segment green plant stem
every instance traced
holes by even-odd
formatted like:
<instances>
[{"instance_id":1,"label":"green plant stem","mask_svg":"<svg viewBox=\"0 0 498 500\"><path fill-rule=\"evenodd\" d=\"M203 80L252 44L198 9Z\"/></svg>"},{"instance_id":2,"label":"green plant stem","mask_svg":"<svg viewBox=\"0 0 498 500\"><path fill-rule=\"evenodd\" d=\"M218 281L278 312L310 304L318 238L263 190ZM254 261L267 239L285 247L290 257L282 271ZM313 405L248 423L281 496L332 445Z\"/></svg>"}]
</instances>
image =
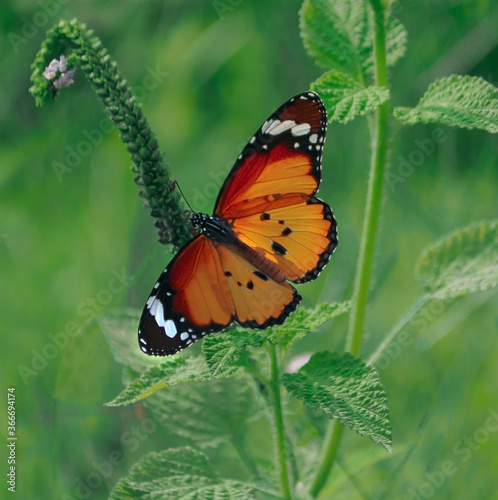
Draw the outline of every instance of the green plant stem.
<instances>
[{"instance_id":1,"label":"green plant stem","mask_svg":"<svg viewBox=\"0 0 498 500\"><path fill-rule=\"evenodd\" d=\"M356 275L346 350L357 356L359 355L363 333L374 255L380 215L385 170L387 162L388 144L389 100L377 107L372 143L372 150L370 171L364 222ZM370 0L370 4L373 10L375 31L374 36L375 80L377 86L388 86L386 59L386 49L384 11L382 0ZM335 419L330 425L320 465L311 489L312 496L316 498L324 485L331 471L337 455L343 431L343 427Z\"/></svg>"},{"instance_id":2,"label":"green plant stem","mask_svg":"<svg viewBox=\"0 0 498 500\"><path fill-rule=\"evenodd\" d=\"M378 107L376 115L376 123L375 134L373 138L371 164L363 230L359 254L352 309L346 349L354 355L359 355L365 319L376 240L380 215L385 170L387 162L388 144L387 132L389 117L389 102L387 101ZM375 65L375 77L377 86L387 86L386 48L385 43L384 13L380 0L370 0L375 16L375 41L374 45Z\"/></svg>"},{"instance_id":3,"label":"green plant stem","mask_svg":"<svg viewBox=\"0 0 498 500\"><path fill-rule=\"evenodd\" d=\"M340 421L333 419L329 427L327 435L325 440L327 444L324 450L321 462L321 466L318 470L313 482L310 493L315 499L325 484L336 457L344 429L344 427L338 422Z\"/></svg>"},{"instance_id":4,"label":"green plant stem","mask_svg":"<svg viewBox=\"0 0 498 500\"><path fill-rule=\"evenodd\" d=\"M281 399L280 382L280 376L276 348L274 345L270 345L269 350L271 365L271 381L270 388L272 395L272 399L274 419L274 428L275 446L277 457L276 457L279 467L281 493L285 499L291 500L292 496L289 479L289 473L287 459L287 451Z\"/></svg>"}]
</instances>

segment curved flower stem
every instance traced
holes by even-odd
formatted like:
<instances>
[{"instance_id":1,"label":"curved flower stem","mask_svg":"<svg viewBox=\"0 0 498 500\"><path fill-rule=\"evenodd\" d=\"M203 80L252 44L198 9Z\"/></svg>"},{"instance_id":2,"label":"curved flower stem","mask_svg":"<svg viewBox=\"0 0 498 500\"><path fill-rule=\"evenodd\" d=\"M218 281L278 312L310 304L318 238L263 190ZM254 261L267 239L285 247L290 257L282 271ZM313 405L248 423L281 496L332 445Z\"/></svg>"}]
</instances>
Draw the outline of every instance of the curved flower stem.
<instances>
[{"instance_id":1,"label":"curved flower stem","mask_svg":"<svg viewBox=\"0 0 498 500\"><path fill-rule=\"evenodd\" d=\"M274 417L274 428L275 447L277 455L276 459L279 465L280 483L281 492L284 498L288 500L292 499L287 458L286 440L282 408L280 386L280 376L276 348L274 345L270 345L269 350L271 366L271 381L270 388L272 396L273 411Z\"/></svg>"},{"instance_id":2,"label":"curved flower stem","mask_svg":"<svg viewBox=\"0 0 498 500\"><path fill-rule=\"evenodd\" d=\"M39 107L54 98L61 89L57 81L53 82L47 76L46 70L53 59L66 56L71 77L75 66L79 66L101 99L113 122L119 130L121 138L132 158L134 165L133 169L137 173L136 182L144 188L141 194L146 200L146 205L151 208L151 215L156 218L161 242L170 243L177 247L185 243L191 236L178 190L175 190L163 161L163 156L143 114L135 100L127 84L118 71L117 67L98 37L93 36L93 32L77 20L67 21L62 20L47 32L46 38L32 65L32 85L30 91ZM72 81L66 80L62 86L66 86Z\"/></svg>"},{"instance_id":3,"label":"curved flower stem","mask_svg":"<svg viewBox=\"0 0 498 500\"><path fill-rule=\"evenodd\" d=\"M373 134L371 162L363 231L360 247L347 342L346 350L357 356L359 355L363 333L377 233L380 214L385 170L387 162L388 146L388 136L387 132L389 117L389 102L385 101L377 109ZM385 33L384 9L382 0L369 0L374 13L374 29L375 85L380 86L387 86L386 46ZM324 485L332 469L339 447L343 431L343 427L334 419L330 425L320 465L311 489L312 496L316 498Z\"/></svg>"}]
</instances>

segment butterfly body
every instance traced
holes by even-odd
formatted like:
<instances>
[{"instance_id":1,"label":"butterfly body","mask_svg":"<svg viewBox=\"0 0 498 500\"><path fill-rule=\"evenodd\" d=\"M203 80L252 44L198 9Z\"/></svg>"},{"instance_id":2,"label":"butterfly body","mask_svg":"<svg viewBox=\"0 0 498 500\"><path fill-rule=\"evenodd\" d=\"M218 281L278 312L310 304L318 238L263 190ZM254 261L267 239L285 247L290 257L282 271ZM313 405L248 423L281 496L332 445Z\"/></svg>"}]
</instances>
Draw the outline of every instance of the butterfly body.
<instances>
[{"instance_id":1,"label":"butterfly body","mask_svg":"<svg viewBox=\"0 0 498 500\"><path fill-rule=\"evenodd\" d=\"M264 257L264 255L240 240L231 227L228 221L216 215L208 216L207 214L197 213L192 218L193 225L200 228L205 236L211 240L216 248L220 243L228 248L254 266L261 272L257 274L260 278L262 273L279 283L285 282L286 277L274 263L268 259ZM279 252L286 253L285 248L280 245Z\"/></svg>"},{"instance_id":2,"label":"butterfly body","mask_svg":"<svg viewBox=\"0 0 498 500\"><path fill-rule=\"evenodd\" d=\"M263 329L283 322L301 301L300 293L288 282L301 283L315 279L326 264L337 244L336 224L331 208L316 196L321 176L321 158L326 129L326 111L318 95L312 92L299 95L288 101L266 120L241 153L221 189L212 215L198 213L193 215L192 223L201 232L178 252L156 282L143 311L139 327L139 346L148 355L170 355L210 333L222 331L234 322L247 327Z\"/></svg>"}]
</instances>

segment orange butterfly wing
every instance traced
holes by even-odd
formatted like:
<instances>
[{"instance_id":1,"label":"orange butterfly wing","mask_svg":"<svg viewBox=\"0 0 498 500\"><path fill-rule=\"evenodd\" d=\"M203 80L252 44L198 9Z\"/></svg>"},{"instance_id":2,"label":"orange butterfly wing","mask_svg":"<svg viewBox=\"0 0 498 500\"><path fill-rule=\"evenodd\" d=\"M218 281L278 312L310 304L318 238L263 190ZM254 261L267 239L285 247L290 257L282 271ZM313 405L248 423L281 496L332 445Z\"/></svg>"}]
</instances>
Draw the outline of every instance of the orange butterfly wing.
<instances>
[{"instance_id":1,"label":"orange butterfly wing","mask_svg":"<svg viewBox=\"0 0 498 500\"><path fill-rule=\"evenodd\" d=\"M265 328L272 325L282 323L298 304L301 298L295 289L285 282L279 283L264 275L254 266L222 245L209 239L204 235L199 235L178 253L163 272L153 289L144 309L139 327L139 344L143 352L152 355L170 355L188 346L200 338L210 333L223 330L235 321L244 326L255 328Z\"/></svg>"},{"instance_id":2,"label":"orange butterfly wing","mask_svg":"<svg viewBox=\"0 0 498 500\"><path fill-rule=\"evenodd\" d=\"M286 103L270 117L251 140L237 160L221 191L216 204L215 213L231 222L233 228L240 240L263 253L266 258L277 264L289 280L299 283L316 278L337 246L337 227L332 211L328 205L314 196L320 184L322 151L325 140L327 118L324 105L316 93L307 93L295 97Z\"/></svg>"}]
</instances>

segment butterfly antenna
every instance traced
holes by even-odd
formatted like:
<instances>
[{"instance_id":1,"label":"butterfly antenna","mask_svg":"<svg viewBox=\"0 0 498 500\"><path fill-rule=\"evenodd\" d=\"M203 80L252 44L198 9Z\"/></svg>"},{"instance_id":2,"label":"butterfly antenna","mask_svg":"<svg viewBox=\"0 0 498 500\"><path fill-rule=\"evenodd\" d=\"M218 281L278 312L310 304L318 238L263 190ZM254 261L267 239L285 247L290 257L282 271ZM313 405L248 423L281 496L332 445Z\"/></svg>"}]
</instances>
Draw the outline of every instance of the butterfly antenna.
<instances>
[{"instance_id":1,"label":"butterfly antenna","mask_svg":"<svg viewBox=\"0 0 498 500\"><path fill-rule=\"evenodd\" d=\"M173 186L178 188L179 191L182 197L192 213L196 213L193 209L189 203L187 199L183 193L180 187L180 186L176 180L173 181Z\"/></svg>"}]
</instances>

